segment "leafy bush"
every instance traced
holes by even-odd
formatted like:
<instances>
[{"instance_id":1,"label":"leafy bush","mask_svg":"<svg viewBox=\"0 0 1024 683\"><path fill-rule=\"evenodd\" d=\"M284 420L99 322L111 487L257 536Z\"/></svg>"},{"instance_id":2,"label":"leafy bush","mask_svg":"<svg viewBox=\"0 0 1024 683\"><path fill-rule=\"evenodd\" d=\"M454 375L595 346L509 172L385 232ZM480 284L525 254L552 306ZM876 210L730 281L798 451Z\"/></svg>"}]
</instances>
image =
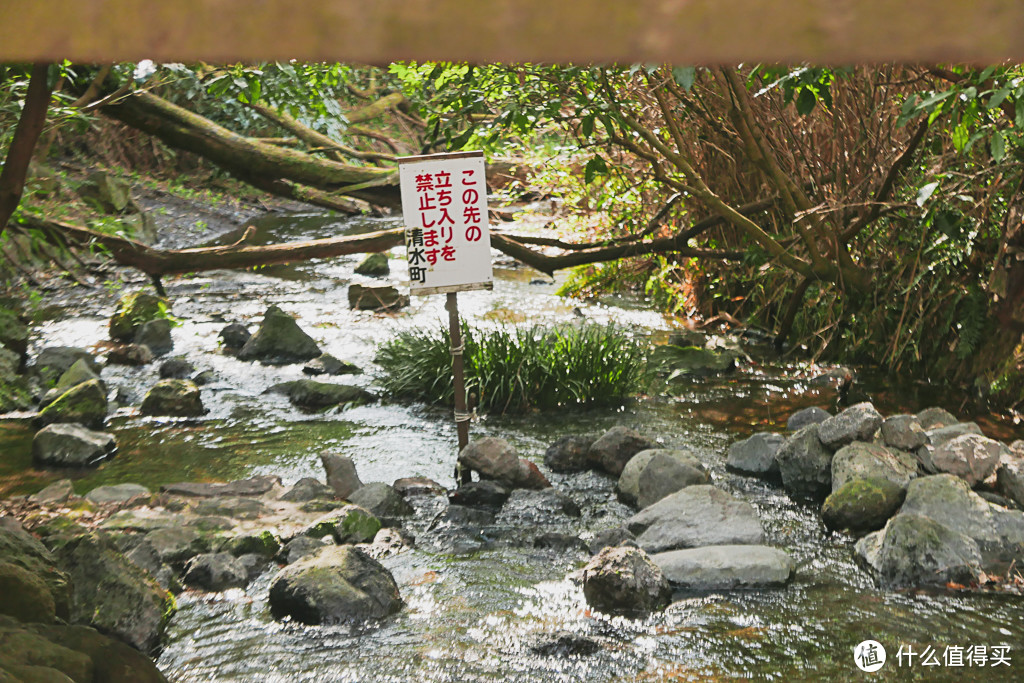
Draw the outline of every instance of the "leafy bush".
<instances>
[{"instance_id":1,"label":"leafy bush","mask_svg":"<svg viewBox=\"0 0 1024 683\"><path fill-rule=\"evenodd\" d=\"M616 405L643 388L646 380L646 346L620 328L591 325L585 326L479 329L463 326L466 385L472 403L483 410L500 413L550 409L558 407ZM385 392L392 397L453 405L454 391L451 375L450 336L446 326L429 335L406 330L381 346L375 359L385 372L382 382Z\"/></svg>"}]
</instances>

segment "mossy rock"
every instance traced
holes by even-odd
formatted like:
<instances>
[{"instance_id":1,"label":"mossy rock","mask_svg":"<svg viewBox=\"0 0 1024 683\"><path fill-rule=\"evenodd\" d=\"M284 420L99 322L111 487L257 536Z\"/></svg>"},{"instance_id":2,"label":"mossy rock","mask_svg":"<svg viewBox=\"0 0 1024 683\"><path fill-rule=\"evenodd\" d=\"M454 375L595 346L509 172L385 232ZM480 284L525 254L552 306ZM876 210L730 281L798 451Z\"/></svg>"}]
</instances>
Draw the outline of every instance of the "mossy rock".
<instances>
[{"instance_id":1,"label":"mossy rock","mask_svg":"<svg viewBox=\"0 0 1024 683\"><path fill-rule=\"evenodd\" d=\"M130 193L130 186L127 182L104 171L97 171L90 174L77 188L78 195L87 203L103 213L112 214L118 214L134 207Z\"/></svg>"},{"instance_id":2,"label":"mossy rock","mask_svg":"<svg viewBox=\"0 0 1024 683\"><path fill-rule=\"evenodd\" d=\"M55 616L55 604L51 593L43 580L32 572L11 563L0 560L0 614L10 615L22 622L32 622L53 623Z\"/></svg>"},{"instance_id":3,"label":"mossy rock","mask_svg":"<svg viewBox=\"0 0 1024 683\"><path fill-rule=\"evenodd\" d=\"M385 253L375 253L367 255L355 268L354 272L361 275L376 277L382 277L390 274L390 268L388 258Z\"/></svg>"},{"instance_id":4,"label":"mossy rock","mask_svg":"<svg viewBox=\"0 0 1024 683\"><path fill-rule=\"evenodd\" d=\"M207 410L203 407L199 388L190 380L166 379L160 381L148 391L141 405L140 411L143 415L158 416L187 417L194 417L204 414Z\"/></svg>"},{"instance_id":5,"label":"mossy rock","mask_svg":"<svg viewBox=\"0 0 1024 683\"><path fill-rule=\"evenodd\" d=\"M59 643L64 647L84 654L92 660L94 668L94 682L99 683L166 683L167 680L152 660L128 645L113 638L108 637L87 626L55 626L34 626L32 631L53 642Z\"/></svg>"},{"instance_id":6,"label":"mossy rock","mask_svg":"<svg viewBox=\"0 0 1024 683\"><path fill-rule=\"evenodd\" d=\"M381 521L367 510L355 505L347 505L339 510L329 513L313 523L303 531L304 535L314 538L322 538L329 535L339 544L370 542L382 526Z\"/></svg>"},{"instance_id":7,"label":"mossy rock","mask_svg":"<svg viewBox=\"0 0 1024 683\"><path fill-rule=\"evenodd\" d=\"M97 378L82 383L70 388L42 410L39 415L39 420L43 426L55 423L77 423L96 430L102 429L108 410L107 394L103 384Z\"/></svg>"},{"instance_id":8,"label":"mossy rock","mask_svg":"<svg viewBox=\"0 0 1024 683\"><path fill-rule=\"evenodd\" d=\"M266 312L258 330L248 338L238 354L240 360L258 360L266 364L280 365L306 361L320 356L322 352L314 340L300 328L295 319L276 306L270 306Z\"/></svg>"},{"instance_id":9,"label":"mossy rock","mask_svg":"<svg viewBox=\"0 0 1024 683\"><path fill-rule=\"evenodd\" d=\"M17 314L12 310L0 307L0 345L5 346L21 358L23 358L28 346L29 330L27 325L21 321Z\"/></svg>"},{"instance_id":10,"label":"mossy rock","mask_svg":"<svg viewBox=\"0 0 1024 683\"><path fill-rule=\"evenodd\" d=\"M3 561L20 567L43 581L54 601L55 614L62 619L67 619L70 613L71 593L71 580L67 573L58 568L56 558L40 541L24 531L14 531L0 528L0 557Z\"/></svg>"},{"instance_id":11,"label":"mossy rock","mask_svg":"<svg viewBox=\"0 0 1024 683\"><path fill-rule=\"evenodd\" d=\"M145 323L155 320L168 318L169 302L165 299L143 291L136 291L122 296L109 323L110 337L116 341L131 342L137 330Z\"/></svg>"},{"instance_id":12,"label":"mossy rock","mask_svg":"<svg viewBox=\"0 0 1024 683\"><path fill-rule=\"evenodd\" d=\"M0 630L0 668L13 672L17 671L18 680L57 681L62 680L44 669L56 670L75 683L89 683L94 681L95 670L92 660L86 655L53 642L40 635L25 630L8 628Z\"/></svg>"},{"instance_id":13,"label":"mossy rock","mask_svg":"<svg viewBox=\"0 0 1024 683\"><path fill-rule=\"evenodd\" d=\"M26 379L16 373L20 362L15 353L0 346L0 413L16 410L26 410L32 405L32 396Z\"/></svg>"},{"instance_id":14,"label":"mossy rock","mask_svg":"<svg viewBox=\"0 0 1024 683\"><path fill-rule=\"evenodd\" d=\"M852 479L826 498L822 508L822 516L825 523L830 529L848 530L855 533L864 533L880 529L896 512L903 502L906 491L899 484L884 478L875 477L864 479Z\"/></svg>"},{"instance_id":15,"label":"mossy rock","mask_svg":"<svg viewBox=\"0 0 1024 683\"><path fill-rule=\"evenodd\" d=\"M71 367L60 376L53 388L48 391L41 401L41 405L45 407L54 401L71 388L91 380L99 380L102 387L106 390L106 385L85 358L78 358Z\"/></svg>"},{"instance_id":16,"label":"mossy rock","mask_svg":"<svg viewBox=\"0 0 1024 683\"><path fill-rule=\"evenodd\" d=\"M267 529L262 532L234 537L227 540L222 549L237 557L248 554L256 554L268 558L274 557L281 550L281 543L275 534Z\"/></svg>"}]
</instances>

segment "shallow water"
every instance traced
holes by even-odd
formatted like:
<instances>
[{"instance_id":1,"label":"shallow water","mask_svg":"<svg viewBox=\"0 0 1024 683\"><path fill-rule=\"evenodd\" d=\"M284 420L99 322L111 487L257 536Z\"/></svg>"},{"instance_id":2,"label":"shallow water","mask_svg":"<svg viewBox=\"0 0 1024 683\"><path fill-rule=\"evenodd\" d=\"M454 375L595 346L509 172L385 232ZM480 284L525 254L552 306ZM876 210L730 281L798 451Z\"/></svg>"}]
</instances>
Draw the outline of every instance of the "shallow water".
<instances>
[{"instance_id":1,"label":"shallow water","mask_svg":"<svg viewBox=\"0 0 1024 683\"><path fill-rule=\"evenodd\" d=\"M644 619L611 618L590 611L568 574L582 566L583 555L535 548L514 531L488 549L454 556L431 544L429 501L410 525L422 542L417 549L383 560L398 581L407 609L380 624L358 627L308 627L271 620L266 602L269 573L243 591L182 594L159 665L173 681L636 681L753 679L786 681L863 680L851 657L854 644L871 637L890 651L883 680L1021 680L1024 667L1024 606L1013 596L879 591L852 560L852 539L825 531L816 513L766 483L725 472L725 451L734 439L762 429L783 430L789 413L807 405L831 406L832 394L809 386L806 369L767 363L720 380L696 380L674 397L642 398L620 409L478 419L471 427L473 436L495 435L510 440L523 455L541 463L544 449L559 436L629 425L671 447L691 448L706 462L715 483L752 502L762 516L771 544L787 549L797 561L796 581L780 590L677 595L671 608ZM277 368L244 363L218 353L217 334L226 322L257 323L270 302L295 315L325 351L366 368L365 374L337 379L373 388L375 346L398 330L437 327L445 320L442 297L414 298L411 308L392 316L349 311L344 289L351 282L372 282L352 273L357 256L247 273L213 273L167 282L181 325L174 330L175 351L219 378L202 392L210 413L199 420L152 419L123 409L109 423L120 444L118 456L93 471L73 474L80 495L101 484L134 481L151 487L182 480L221 480L272 473L289 483L306 476L322 477L318 454L329 449L353 457L363 481L386 481L420 474L452 487L455 434L449 412L417 406L377 404L322 414L299 413L282 396L262 394L272 383L301 377L300 366ZM577 316L629 326L639 334L661 336L674 324L630 301L597 303L559 299L550 280L506 263L497 269L495 291L459 294L461 313L472 324L558 322ZM615 500L611 479L592 473L550 476L583 510L582 518L544 527L589 538L595 531L619 525L630 511ZM0 495L33 492L61 474L31 469L29 426L15 421L0 424ZM948 646L1010 646L1011 667L896 666L900 644L943 651ZM338 220L313 214L265 220L258 239L303 239L393 227L389 220ZM41 326L33 345L81 345L104 338L107 309L85 298L73 312ZM918 409L938 400L921 387L894 387L887 379L866 377L865 390L884 413ZM108 383L139 399L156 378L158 364L138 369L108 367L103 374ZM587 639L598 646L591 655L538 654L531 649L568 634ZM985 430L1001 439L1021 438L1015 426L988 422ZM391 282L402 282L404 261L394 259ZM945 395L939 400L955 411L958 397Z\"/></svg>"}]
</instances>

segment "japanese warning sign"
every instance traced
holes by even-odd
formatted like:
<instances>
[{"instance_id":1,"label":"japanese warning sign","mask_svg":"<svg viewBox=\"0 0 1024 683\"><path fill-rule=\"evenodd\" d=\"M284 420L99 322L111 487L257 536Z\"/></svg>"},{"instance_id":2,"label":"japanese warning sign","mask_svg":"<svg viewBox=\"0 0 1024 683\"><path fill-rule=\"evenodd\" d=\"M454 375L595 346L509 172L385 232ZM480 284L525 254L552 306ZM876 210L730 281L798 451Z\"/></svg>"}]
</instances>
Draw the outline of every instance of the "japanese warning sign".
<instances>
[{"instance_id":1,"label":"japanese warning sign","mask_svg":"<svg viewBox=\"0 0 1024 683\"><path fill-rule=\"evenodd\" d=\"M492 275L484 161L482 151L406 157L399 160L400 182L410 280L411 294L422 295L492 288Z\"/></svg>"}]
</instances>

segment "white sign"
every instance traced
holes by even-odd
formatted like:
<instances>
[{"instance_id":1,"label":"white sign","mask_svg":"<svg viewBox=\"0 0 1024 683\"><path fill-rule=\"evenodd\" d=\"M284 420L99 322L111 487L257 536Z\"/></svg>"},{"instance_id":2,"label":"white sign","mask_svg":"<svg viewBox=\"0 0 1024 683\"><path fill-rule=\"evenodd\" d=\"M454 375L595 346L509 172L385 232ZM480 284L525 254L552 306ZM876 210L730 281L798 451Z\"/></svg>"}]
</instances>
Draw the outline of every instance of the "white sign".
<instances>
[{"instance_id":1,"label":"white sign","mask_svg":"<svg viewBox=\"0 0 1024 683\"><path fill-rule=\"evenodd\" d=\"M409 270L411 294L422 295L492 288L492 276L484 159L481 151L408 157L399 159L400 182Z\"/></svg>"}]
</instances>

